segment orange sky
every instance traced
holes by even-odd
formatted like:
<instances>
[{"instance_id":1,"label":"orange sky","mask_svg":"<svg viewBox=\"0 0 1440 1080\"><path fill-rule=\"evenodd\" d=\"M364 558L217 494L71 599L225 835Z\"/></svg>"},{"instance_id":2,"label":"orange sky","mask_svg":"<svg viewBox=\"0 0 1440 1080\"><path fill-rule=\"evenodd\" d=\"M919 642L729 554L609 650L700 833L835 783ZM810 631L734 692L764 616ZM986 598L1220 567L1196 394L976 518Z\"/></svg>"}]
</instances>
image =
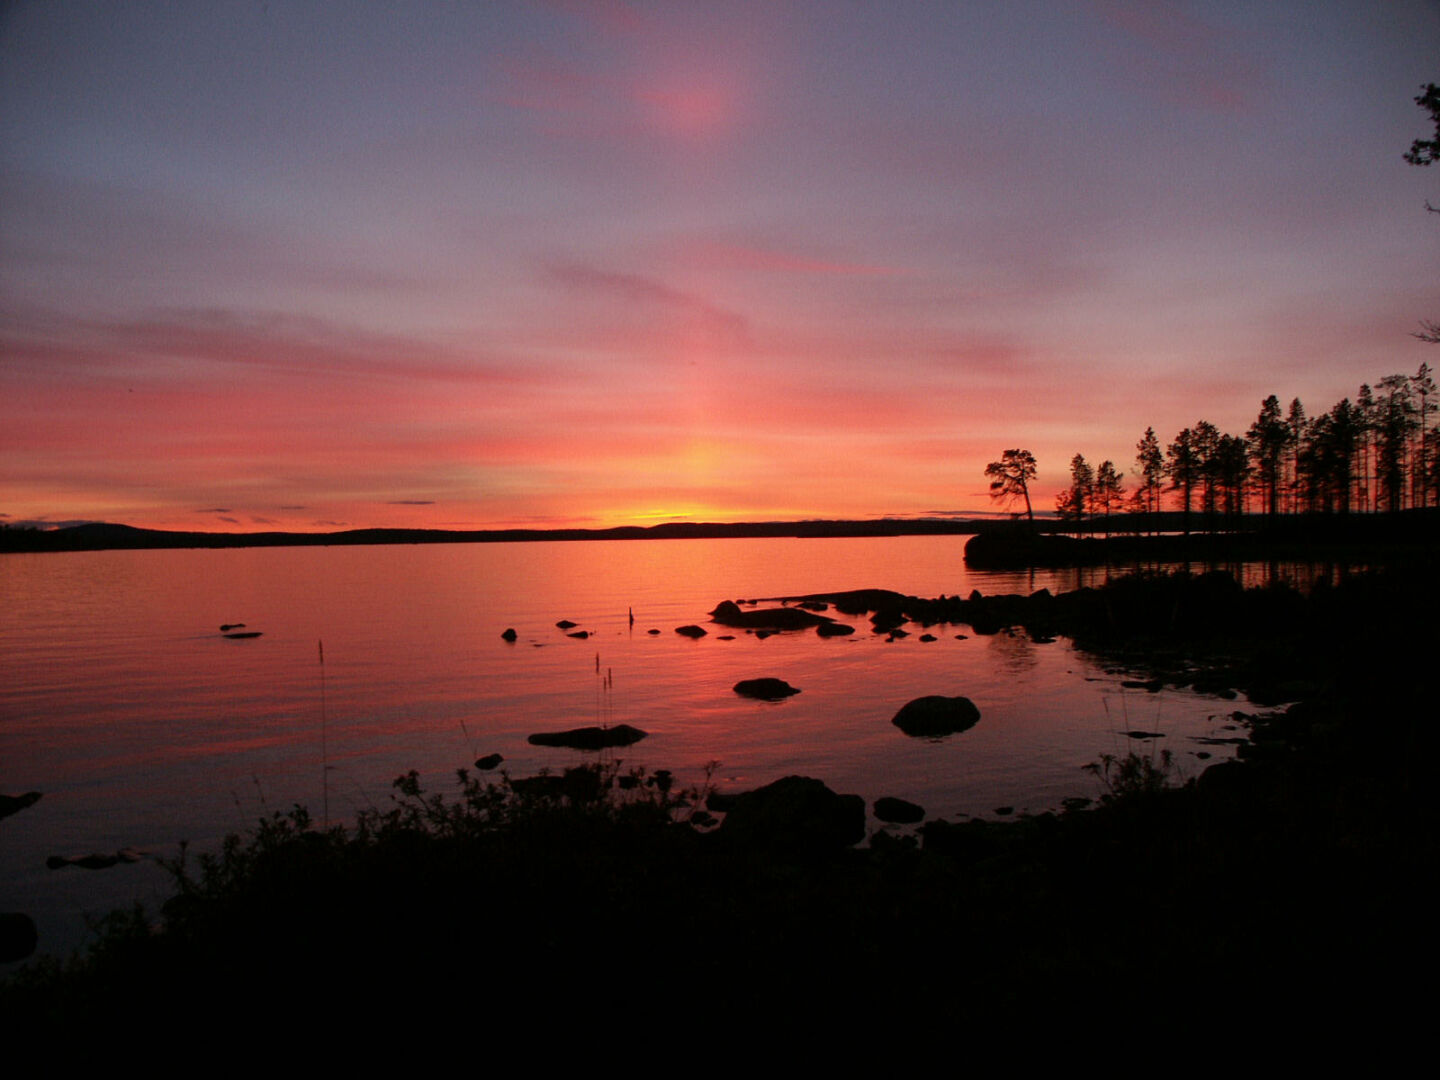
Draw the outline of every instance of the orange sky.
<instances>
[{"instance_id":1,"label":"orange sky","mask_svg":"<svg viewBox=\"0 0 1440 1080\"><path fill-rule=\"evenodd\" d=\"M521 3L408 9L404 19L359 4L17 5L0 19L0 522L104 520L182 529L480 528L992 512L982 469L1008 447L1030 447L1041 463L1035 505L1048 510L1076 452L1128 468L1147 424L1165 440L1202 417L1242 435L1269 393L1325 409L1360 385L1435 359L1408 331L1440 313L1436 178L1399 157L1426 126L1411 98L1440 74L1440 8L1419 0L1388 5L1384 19L1351 5L1097 1L1089 4L931 5Z\"/></svg>"}]
</instances>

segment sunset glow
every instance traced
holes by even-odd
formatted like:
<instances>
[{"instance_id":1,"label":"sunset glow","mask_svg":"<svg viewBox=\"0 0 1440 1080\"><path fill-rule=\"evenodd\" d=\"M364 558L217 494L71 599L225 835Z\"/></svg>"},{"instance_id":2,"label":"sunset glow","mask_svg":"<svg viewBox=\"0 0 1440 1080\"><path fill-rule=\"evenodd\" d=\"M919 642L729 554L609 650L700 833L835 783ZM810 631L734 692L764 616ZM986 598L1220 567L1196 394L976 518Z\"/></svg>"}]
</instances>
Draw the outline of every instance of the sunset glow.
<instances>
[{"instance_id":1,"label":"sunset glow","mask_svg":"<svg viewBox=\"0 0 1440 1080\"><path fill-rule=\"evenodd\" d=\"M371 526L477 529L994 513L982 471L1005 447L1029 447L1039 462L1034 504L1048 509L1076 452L1129 469L1146 426L1165 438L1201 418L1242 435L1269 393L1326 408L1366 383L1440 359L1409 332L1440 315L1439 175L1400 158L1426 127L1412 97L1440 74L1440 6L1420 0L1384 5L1097 0L1082 4L534 3L409 7L346 3L15 4L0 20L0 523L112 521L163 529L320 531Z\"/></svg>"}]
</instances>

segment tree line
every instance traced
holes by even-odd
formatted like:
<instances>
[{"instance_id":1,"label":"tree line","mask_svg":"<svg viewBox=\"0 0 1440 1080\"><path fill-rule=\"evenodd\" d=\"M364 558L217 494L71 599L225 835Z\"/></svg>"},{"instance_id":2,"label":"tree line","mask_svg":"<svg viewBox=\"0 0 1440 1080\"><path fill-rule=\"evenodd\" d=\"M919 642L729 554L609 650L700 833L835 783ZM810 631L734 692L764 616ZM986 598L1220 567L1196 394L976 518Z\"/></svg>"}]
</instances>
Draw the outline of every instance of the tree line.
<instances>
[{"instance_id":1,"label":"tree line","mask_svg":"<svg viewBox=\"0 0 1440 1080\"><path fill-rule=\"evenodd\" d=\"M1440 444L1430 419L1440 406L1430 366L1422 363L1414 376L1387 375L1375 386L1361 385L1354 401L1347 397L1323 413L1309 416L1298 397L1285 410L1275 394L1264 399L1255 420L1243 435L1224 433L1206 419L1182 430L1165 446L1150 426L1136 445L1134 487L1127 492L1124 475L1110 459L1093 467L1080 452L1070 460L1070 484L1056 497L1056 516L1080 529L1101 524L1108 530L1110 515L1125 512L1155 515L1164 509L1167 495L1188 533L1197 512L1209 529L1257 513L1270 520L1285 514L1337 514L1389 512L1440 505ZM1033 521L1028 485L1038 471L1034 455L1025 450L1007 450L999 461L986 466L993 499L1023 503Z\"/></svg>"}]
</instances>

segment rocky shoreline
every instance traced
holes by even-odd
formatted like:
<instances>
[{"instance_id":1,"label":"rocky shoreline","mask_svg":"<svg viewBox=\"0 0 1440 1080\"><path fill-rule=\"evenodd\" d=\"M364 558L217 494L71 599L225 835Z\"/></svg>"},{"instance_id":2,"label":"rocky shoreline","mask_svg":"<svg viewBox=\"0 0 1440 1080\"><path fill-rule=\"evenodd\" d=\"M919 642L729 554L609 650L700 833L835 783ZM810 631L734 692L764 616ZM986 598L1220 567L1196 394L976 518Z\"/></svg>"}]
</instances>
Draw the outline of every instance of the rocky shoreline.
<instances>
[{"instance_id":1,"label":"rocky shoreline","mask_svg":"<svg viewBox=\"0 0 1440 1080\"><path fill-rule=\"evenodd\" d=\"M515 1023L576 980L682 977L691 992L645 998L650 1022L758 1023L778 1015L818 1023L869 1005L900 1005L909 1021L976 1031L1031 1014L1039 986L1072 1018L1188 1017L1240 1000L1275 1023L1339 1008L1352 1020L1376 1010L1372 989L1434 959L1428 900L1440 833L1433 797L1433 580L1369 574L1310 591L1242 589L1224 574L1130 579L1076 594L919 599L876 590L780 598L791 611L822 603L872 620L967 625L976 633L1061 634L1169 680L1204 680L1253 702L1301 696L1284 710L1256 713L1242 754L1180 787L1170 785L1162 754L1105 763L1106 796L1094 807L1004 821L935 822L877 831L863 849L864 803L797 776L741 797L673 791L669 775L604 774L533 788L468 781L460 797L442 800L402 777L392 809L346 833L280 817L209 862L181 869L160 935L142 917L117 916L87 958L38 965L0 986L0 1008L33 1031L139 1022L161 1009L181 1020L246 1005L314 973L379 987L441 985L458 963L478 962L503 980L479 979L454 999L405 994L397 1008L433 1024L475 1015ZM611 1030L603 1009L566 1021L593 1036ZM883 820L916 820L918 807L885 805ZM1408 1013L1407 1001L1385 1000L1390 1019ZM311 1019L340 1020L340 1003Z\"/></svg>"}]
</instances>

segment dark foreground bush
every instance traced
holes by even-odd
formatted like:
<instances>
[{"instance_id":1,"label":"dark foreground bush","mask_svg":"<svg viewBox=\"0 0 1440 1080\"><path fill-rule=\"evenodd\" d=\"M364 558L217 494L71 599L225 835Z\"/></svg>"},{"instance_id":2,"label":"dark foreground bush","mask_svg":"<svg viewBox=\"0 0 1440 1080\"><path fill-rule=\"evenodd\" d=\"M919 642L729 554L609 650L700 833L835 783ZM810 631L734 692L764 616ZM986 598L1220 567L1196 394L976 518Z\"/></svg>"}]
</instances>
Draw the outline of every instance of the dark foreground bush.
<instances>
[{"instance_id":1,"label":"dark foreground bush","mask_svg":"<svg viewBox=\"0 0 1440 1080\"><path fill-rule=\"evenodd\" d=\"M430 1024L482 1020L489 1031L522 1024L597 1036L635 1025L827 1024L879 1013L956 1030L1053 1013L1111 1019L1138 1010L1179 1017L1258 994L1281 1013L1373 978L1377 948L1393 946L1395 924L1377 918L1376 888L1390 917L1401 917L1392 890L1423 864L1390 867L1363 850L1347 852L1272 806L1275 795L1240 763L1227 781L1175 789L1153 782L1117 790L1098 810L1002 823L930 823L921 848L893 841L868 848L802 850L699 833L687 820L696 802L641 778L624 790L612 768L589 765L534 788L519 781L482 785L465 776L457 799L426 795L413 774L398 781L393 809L364 815L352 829L317 830L302 808L267 819L245 838L231 837L219 852L171 863L177 891L154 924L139 910L112 915L87 956L33 965L0 992L0 1007L17 1030L152 1029L158 1021L202 1028L265 1010L302 1015L307 1023Z\"/></svg>"}]
</instances>

